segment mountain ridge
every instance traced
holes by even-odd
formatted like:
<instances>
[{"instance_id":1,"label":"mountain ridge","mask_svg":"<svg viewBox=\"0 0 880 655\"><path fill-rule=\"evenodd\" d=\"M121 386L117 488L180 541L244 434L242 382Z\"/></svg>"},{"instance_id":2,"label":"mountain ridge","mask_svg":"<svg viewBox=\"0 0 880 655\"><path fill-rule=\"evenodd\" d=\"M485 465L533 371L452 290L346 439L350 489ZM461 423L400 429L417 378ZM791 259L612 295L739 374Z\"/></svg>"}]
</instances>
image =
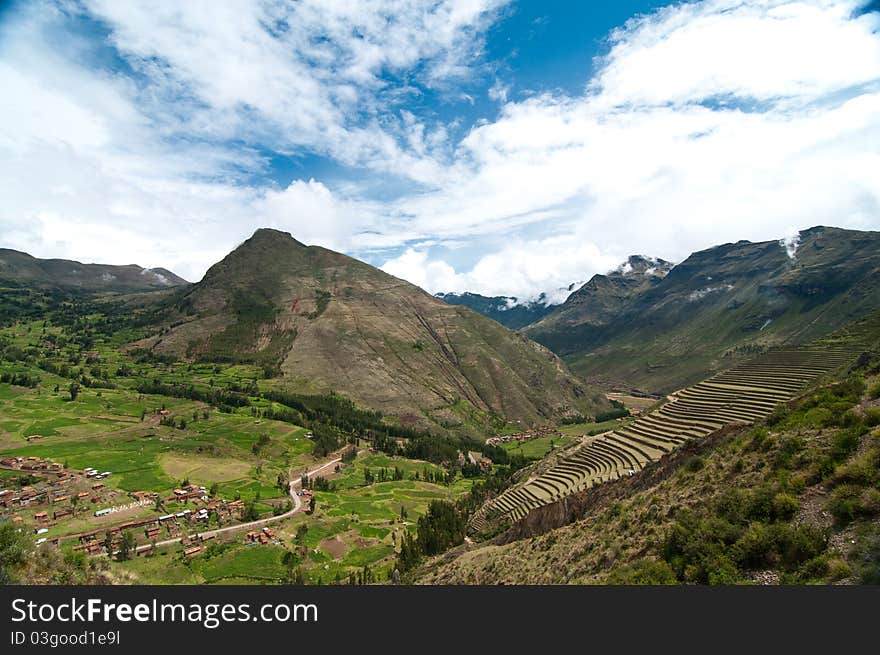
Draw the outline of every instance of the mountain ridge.
<instances>
[{"instance_id":1,"label":"mountain ridge","mask_svg":"<svg viewBox=\"0 0 880 655\"><path fill-rule=\"evenodd\" d=\"M602 302L585 302L591 298L602 300L603 285L587 283L583 299L576 294L540 322L525 329L525 333L563 357L576 373L595 381L664 393L699 379L707 373L731 366L736 360L775 345L801 343L828 333L848 320L859 318L880 306L880 233L819 226L799 232L796 249L786 239L757 242L742 240L697 251L671 269L662 279L627 294L609 296L613 310L595 320Z\"/></svg>"},{"instance_id":2,"label":"mountain ridge","mask_svg":"<svg viewBox=\"0 0 880 655\"><path fill-rule=\"evenodd\" d=\"M607 405L606 398L573 376L551 351L464 307L450 306L419 288L360 261L321 247L304 245L285 232L263 228L210 268L201 281L191 286L168 308L160 333L135 344L162 353L194 360L213 360L231 356L262 365L289 388L308 393L342 392L354 401L407 422L444 429L484 422L494 416L531 425L567 415L589 414Z\"/></svg>"},{"instance_id":3,"label":"mountain ridge","mask_svg":"<svg viewBox=\"0 0 880 655\"><path fill-rule=\"evenodd\" d=\"M190 283L166 268L146 268L136 265L85 264L78 261L55 258L41 259L21 251L0 247L0 281L46 289L53 288L91 292L109 291L114 292L144 291L177 287Z\"/></svg>"}]
</instances>

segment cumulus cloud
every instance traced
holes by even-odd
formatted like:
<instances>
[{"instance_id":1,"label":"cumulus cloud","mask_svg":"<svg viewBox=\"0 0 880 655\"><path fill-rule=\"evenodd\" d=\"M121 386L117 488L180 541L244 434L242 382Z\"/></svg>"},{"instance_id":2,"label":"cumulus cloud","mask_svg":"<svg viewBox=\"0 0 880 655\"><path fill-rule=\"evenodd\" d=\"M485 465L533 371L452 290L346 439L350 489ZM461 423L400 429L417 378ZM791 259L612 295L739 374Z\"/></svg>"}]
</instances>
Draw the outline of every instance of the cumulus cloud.
<instances>
[{"instance_id":1,"label":"cumulus cloud","mask_svg":"<svg viewBox=\"0 0 880 655\"><path fill-rule=\"evenodd\" d=\"M7 92L0 108L0 240L41 255L168 267L193 280L259 225L285 228L301 239L363 256L431 291L465 291L533 298L610 269L635 252L678 262L692 251L726 241L779 239L818 223L873 230L880 226L880 14L853 0L712 0L676 4L635 18L608 35L605 51L579 91L547 93L516 100L504 82L485 79L483 42L501 1L333 3L317 1L200 4L83 0L79 3L24 3L0 22L0 86ZM480 77L498 115L475 123L466 130L408 102L430 90L453 100L475 92L466 82ZM264 180L274 153L295 157L318 155L341 166L331 181L306 169L281 185ZM70 27L82 19L97 20L104 49L95 47L95 37Z\"/></svg>"},{"instance_id":2,"label":"cumulus cloud","mask_svg":"<svg viewBox=\"0 0 880 655\"><path fill-rule=\"evenodd\" d=\"M727 241L773 239L819 223L874 230L880 226L880 182L868 172L880 166L880 25L877 13L857 14L858 2L748 2L723 0L675 5L632 21L610 35L610 51L599 63L599 71L581 96L548 94L506 104L497 120L474 127L460 145L456 183L403 202L414 223L423 233L483 235L545 226L595 244L601 253L621 258L638 251L679 261L692 251ZM465 276L477 291L494 289L495 285ZM536 282L531 295L544 291Z\"/></svg>"},{"instance_id":3,"label":"cumulus cloud","mask_svg":"<svg viewBox=\"0 0 880 655\"><path fill-rule=\"evenodd\" d=\"M490 296L513 296L522 301L534 300L542 291L548 304L562 303L570 292L568 286L593 274L607 272L620 262L612 256L604 254L594 244L574 239L569 235L533 241L520 241L506 245L500 250L483 256L468 270L460 272L444 260L431 257L426 249L409 248L400 256L386 262L382 267L386 272L411 282L431 292L477 292Z\"/></svg>"}]
</instances>

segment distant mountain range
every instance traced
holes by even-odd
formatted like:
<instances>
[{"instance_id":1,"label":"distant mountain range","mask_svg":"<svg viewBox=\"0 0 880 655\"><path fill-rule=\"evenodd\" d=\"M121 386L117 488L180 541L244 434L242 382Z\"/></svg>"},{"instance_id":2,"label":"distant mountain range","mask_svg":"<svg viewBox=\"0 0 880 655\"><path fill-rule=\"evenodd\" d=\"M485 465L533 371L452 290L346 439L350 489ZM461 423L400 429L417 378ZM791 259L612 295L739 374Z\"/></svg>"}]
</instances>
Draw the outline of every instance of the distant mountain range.
<instances>
[{"instance_id":1,"label":"distant mountain range","mask_svg":"<svg viewBox=\"0 0 880 655\"><path fill-rule=\"evenodd\" d=\"M489 297L470 292L460 293L436 293L436 297L449 304L468 307L490 318L511 329L518 329L536 322L551 312L558 305L546 303L546 297L543 293L537 300L521 303L516 297L508 296L501 296Z\"/></svg>"},{"instance_id":2,"label":"distant mountain range","mask_svg":"<svg viewBox=\"0 0 880 655\"><path fill-rule=\"evenodd\" d=\"M191 360L232 360L259 364L278 376L285 387L311 393L336 390L363 405L423 426L461 426L476 433L495 417L532 424L566 415L593 414L608 403L589 383L665 394L774 345L808 342L880 307L880 233L816 226L787 241L728 243L694 253L679 264L635 254L614 271L594 276L556 307L542 301L520 304L510 296L487 297L471 293L429 295L417 287L340 253L303 245L288 234L263 228L208 271L201 282L192 285L165 269L87 264L64 260L40 260L15 250L0 250L0 288L129 293L165 289L137 301L157 304L155 334L137 345Z\"/></svg>"},{"instance_id":3,"label":"distant mountain range","mask_svg":"<svg viewBox=\"0 0 880 655\"><path fill-rule=\"evenodd\" d=\"M363 405L421 427L446 429L459 428L477 433L498 417L529 425L572 415L591 415L611 407L604 395L575 378L559 358L544 347L467 308L452 306L410 284L353 258L319 247L304 245L287 233L262 228L207 272L202 280L181 292L160 315L155 335L135 345L193 360L251 362L279 374L278 385L310 394L336 391Z\"/></svg>"},{"instance_id":4,"label":"distant mountain range","mask_svg":"<svg viewBox=\"0 0 880 655\"><path fill-rule=\"evenodd\" d=\"M795 241L740 242L721 245L694 253L679 265L634 261L614 274L596 276L540 321L526 327L523 332L563 357L576 373L604 384L618 384L655 392L667 392L704 377L709 372L729 367L743 357L778 344L807 342L880 307L880 233L816 227L801 232Z\"/></svg>"},{"instance_id":5,"label":"distant mountain range","mask_svg":"<svg viewBox=\"0 0 880 655\"><path fill-rule=\"evenodd\" d=\"M163 268L145 268L135 265L123 265L85 264L75 261L60 259L39 259L20 251L0 248L0 284L23 286L39 289L61 289L71 291L98 292L131 292L170 288L188 284L186 280Z\"/></svg>"}]
</instances>

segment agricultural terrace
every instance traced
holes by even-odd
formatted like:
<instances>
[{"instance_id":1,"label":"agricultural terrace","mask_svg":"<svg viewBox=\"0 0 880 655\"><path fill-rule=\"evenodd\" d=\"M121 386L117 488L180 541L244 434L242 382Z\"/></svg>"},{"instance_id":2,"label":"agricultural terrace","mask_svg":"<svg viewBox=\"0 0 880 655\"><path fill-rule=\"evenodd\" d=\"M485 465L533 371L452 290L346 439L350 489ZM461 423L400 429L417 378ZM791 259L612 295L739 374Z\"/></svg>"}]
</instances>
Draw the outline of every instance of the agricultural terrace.
<instances>
[{"instance_id":1,"label":"agricultural terrace","mask_svg":"<svg viewBox=\"0 0 880 655\"><path fill-rule=\"evenodd\" d=\"M728 425L752 423L769 415L778 404L790 400L819 378L853 360L863 350L859 343L824 341L810 346L775 349L674 394L659 408L622 427L616 427L603 434L585 438L584 444L545 471L506 491L487 503L472 518L468 528L472 534L479 534L492 524L512 523L524 518L531 510L605 482L634 474L690 440L702 438Z\"/></svg>"}]
</instances>

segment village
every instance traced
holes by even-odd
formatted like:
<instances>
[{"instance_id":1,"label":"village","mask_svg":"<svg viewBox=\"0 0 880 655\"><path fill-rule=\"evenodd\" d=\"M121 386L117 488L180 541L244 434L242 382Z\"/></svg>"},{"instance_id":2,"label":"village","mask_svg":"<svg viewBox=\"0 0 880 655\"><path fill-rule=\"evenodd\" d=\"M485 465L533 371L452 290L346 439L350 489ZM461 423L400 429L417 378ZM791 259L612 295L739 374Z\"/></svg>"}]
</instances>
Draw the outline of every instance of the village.
<instances>
[{"instance_id":1,"label":"village","mask_svg":"<svg viewBox=\"0 0 880 655\"><path fill-rule=\"evenodd\" d=\"M564 436L557 428L549 426L541 426L529 432L516 434L490 437L485 440L486 445L498 445L504 443L509 443L518 442L550 436Z\"/></svg>"},{"instance_id":2,"label":"village","mask_svg":"<svg viewBox=\"0 0 880 655\"><path fill-rule=\"evenodd\" d=\"M126 492L107 486L103 481L113 473L89 467L81 470L67 469L62 464L32 456L0 458L0 469L9 473L20 472L21 477L3 477L4 486L17 481L13 488L0 487L0 518L32 530L36 546L61 547L62 542L75 541L73 551L82 551L89 555L118 554L123 548L123 536L129 533L129 549L134 556L148 554L159 545L181 544L185 558L202 552L204 542L214 538L221 527L233 527L245 520L245 501L211 498L204 486L189 484L173 490L172 494L162 499L157 492L141 491ZM267 527L245 534L244 543L261 545L275 542L275 534ZM312 492L307 489L297 494L310 496ZM112 521L117 517L127 519L117 522ZM95 527L95 522L107 524ZM219 528L211 532L209 526Z\"/></svg>"}]
</instances>

